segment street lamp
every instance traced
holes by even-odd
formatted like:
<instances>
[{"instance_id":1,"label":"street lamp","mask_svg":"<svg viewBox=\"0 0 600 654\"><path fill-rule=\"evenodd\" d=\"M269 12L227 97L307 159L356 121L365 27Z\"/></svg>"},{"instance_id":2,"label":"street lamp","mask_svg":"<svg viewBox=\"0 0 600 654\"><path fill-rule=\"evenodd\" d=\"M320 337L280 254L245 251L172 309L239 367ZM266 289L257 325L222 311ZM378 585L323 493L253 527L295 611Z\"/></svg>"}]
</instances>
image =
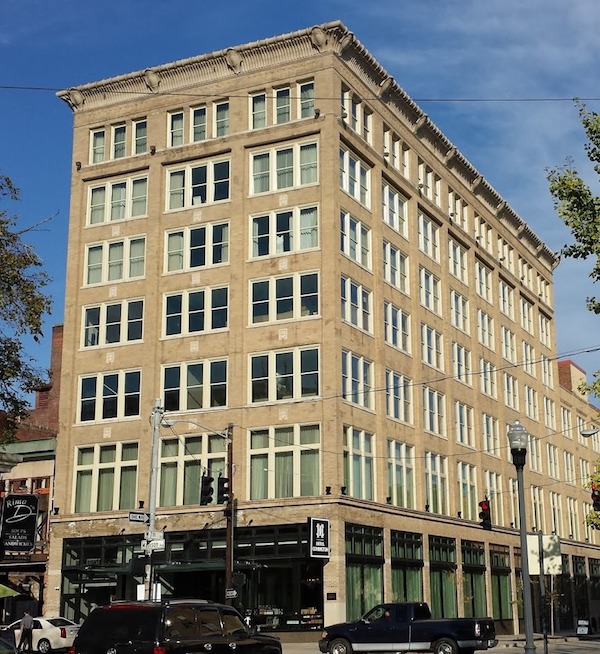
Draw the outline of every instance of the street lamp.
<instances>
[{"instance_id":1,"label":"street lamp","mask_svg":"<svg viewBox=\"0 0 600 654\"><path fill-rule=\"evenodd\" d=\"M194 425L204 429L209 429L198 423L188 419L174 420L164 418L164 411L160 399L156 399L152 413L152 435L151 466L149 486L149 520L148 531L152 539L155 532L160 438L160 426L172 426L180 422ZM225 568L225 582L226 592L225 603L232 604L232 598L228 596L233 586L234 515L235 507L235 500L233 492L233 426L230 422L225 432L211 432L227 439L227 475L229 487L228 494L228 505L225 510L226 518L226 545ZM148 541L146 552L148 557L146 599L156 599L153 578L152 551L150 541Z\"/></svg>"},{"instance_id":2,"label":"street lamp","mask_svg":"<svg viewBox=\"0 0 600 654\"><path fill-rule=\"evenodd\" d=\"M523 599L525 631L525 645L524 652L529 653L535 653L533 634L533 619L531 597L531 585L529 571L528 552L525 507L523 474L523 470L526 460L528 440L528 432L517 419L513 424L508 426L508 437L513 461L517 474L519 517L521 551Z\"/></svg>"}]
</instances>

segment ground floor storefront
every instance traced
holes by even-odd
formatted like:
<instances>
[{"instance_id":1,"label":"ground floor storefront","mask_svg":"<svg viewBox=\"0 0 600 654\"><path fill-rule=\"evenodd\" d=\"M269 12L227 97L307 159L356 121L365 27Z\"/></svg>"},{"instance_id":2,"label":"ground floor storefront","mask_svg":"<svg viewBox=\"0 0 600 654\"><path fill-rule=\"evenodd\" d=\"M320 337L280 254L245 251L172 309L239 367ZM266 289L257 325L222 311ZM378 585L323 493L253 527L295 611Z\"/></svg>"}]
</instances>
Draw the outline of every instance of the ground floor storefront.
<instances>
[{"instance_id":1,"label":"ground floor storefront","mask_svg":"<svg viewBox=\"0 0 600 654\"><path fill-rule=\"evenodd\" d=\"M494 617L499 635L523 632L521 562L518 531L506 529L490 532L474 526L408 516L386 516L376 524L366 524L366 512L334 512L330 521L329 558L311 558L309 523L303 521L236 527L233 548L233 604L261 630L320 630L325 624L357 618L381 601L427 601L435 617ZM148 561L143 556L140 533L63 538L59 613L78 622L96 606L118 599L134 599L143 596ZM558 574L531 577L535 631L551 633L575 629L578 619L590 619L593 628L600 629L600 547L561 540ZM225 563L227 543L225 530L207 526L200 529L165 532L165 550L152 553L150 569L153 583L159 588L161 597L225 600Z\"/></svg>"}]
</instances>

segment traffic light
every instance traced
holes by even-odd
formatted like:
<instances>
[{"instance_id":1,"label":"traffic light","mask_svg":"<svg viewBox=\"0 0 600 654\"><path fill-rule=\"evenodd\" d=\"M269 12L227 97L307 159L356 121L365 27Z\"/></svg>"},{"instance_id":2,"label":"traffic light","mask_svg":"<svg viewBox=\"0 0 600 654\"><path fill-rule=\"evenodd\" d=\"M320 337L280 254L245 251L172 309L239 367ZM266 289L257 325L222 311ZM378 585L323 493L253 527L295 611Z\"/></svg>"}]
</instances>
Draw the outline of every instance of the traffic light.
<instances>
[{"instance_id":1,"label":"traffic light","mask_svg":"<svg viewBox=\"0 0 600 654\"><path fill-rule=\"evenodd\" d=\"M490 530L492 529L491 512L491 506L489 500L486 499L479 502L479 506L481 510L479 516L482 522L480 523L483 529Z\"/></svg>"},{"instance_id":2,"label":"traffic light","mask_svg":"<svg viewBox=\"0 0 600 654\"><path fill-rule=\"evenodd\" d=\"M203 475L201 479L200 502L201 505L206 505L212 503L214 490L213 485L214 477L207 475Z\"/></svg>"},{"instance_id":3,"label":"traffic light","mask_svg":"<svg viewBox=\"0 0 600 654\"><path fill-rule=\"evenodd\" d=\"M229 485L229 479L219 475L218 480L217 489L217 504L224 504L228 503L230 498Z\"/></svg>"},{"instance_id":4,"label":"traffic light","mask_svg":"<svg viewBox=\"0 0 600 654\"><path fill-rule=\"evenodd\" d=\"M593 506L593 511L600 511L600 490L595 482L591 487L591 494Z\"/></svg>"}]
</instances>

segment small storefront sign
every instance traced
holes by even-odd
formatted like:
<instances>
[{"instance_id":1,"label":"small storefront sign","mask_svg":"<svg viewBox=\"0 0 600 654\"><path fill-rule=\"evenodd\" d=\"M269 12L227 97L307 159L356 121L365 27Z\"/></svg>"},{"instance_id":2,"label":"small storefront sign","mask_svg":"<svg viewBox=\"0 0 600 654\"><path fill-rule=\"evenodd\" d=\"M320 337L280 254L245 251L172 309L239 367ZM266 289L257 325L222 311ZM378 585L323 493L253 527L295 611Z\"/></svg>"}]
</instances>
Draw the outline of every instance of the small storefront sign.
<instances>
[{"instance_id":1,"label":"small storefront sign","mask_svg":"<svg viewBox=\"0 0 600 654\"><path fill-rule=\"evenodd\" d=\"M30 494L9 494L4 499L2 513L1 538L5 554L20 553L27 553L32 551L35 546L38 509L38 496Z\"/></svg>"},{"instance_id":2,"label":"small storefront sign","mask_svg":"<svg viewBox=\"0 0 600 654\"><path fill-rule=\"evenodd\" d=\"M312 558L329 558L330 554L329 539L329 520L317 518L308 518L309 534L309 556Z\"/></svg>"}]
</instances>

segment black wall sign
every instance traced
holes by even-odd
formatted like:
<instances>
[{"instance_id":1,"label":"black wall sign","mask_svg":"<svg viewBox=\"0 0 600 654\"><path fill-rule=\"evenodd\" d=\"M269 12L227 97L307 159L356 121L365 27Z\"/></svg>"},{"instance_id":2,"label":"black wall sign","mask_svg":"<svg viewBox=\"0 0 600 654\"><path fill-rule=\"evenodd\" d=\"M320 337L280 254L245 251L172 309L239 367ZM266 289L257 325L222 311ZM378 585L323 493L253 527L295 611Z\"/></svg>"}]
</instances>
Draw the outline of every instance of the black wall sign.
<instances>
[{"instance_id":1,"label":"black wall sign","mask_svg":"<svg viewBox=\"0 0 600 654\"><path fill-rule=\"evenodd\" d=\"M329 558L330 554L329 539L329 520L316 518L308 518L309 532L309 556L312 558Z\"/></svg>"},{"instance_id":2,"label":"black wall sign","mask_svg":"<svg viewBox=\"0 0 600 654\"><path fill-rule=\"evenodd\" d=\"M31 552L34 548L35 544L38 508L38 496L28 494L13 494L5 496L3 505L1 535L2 544L5 554Z\"/></svg>"}]
</instances>

